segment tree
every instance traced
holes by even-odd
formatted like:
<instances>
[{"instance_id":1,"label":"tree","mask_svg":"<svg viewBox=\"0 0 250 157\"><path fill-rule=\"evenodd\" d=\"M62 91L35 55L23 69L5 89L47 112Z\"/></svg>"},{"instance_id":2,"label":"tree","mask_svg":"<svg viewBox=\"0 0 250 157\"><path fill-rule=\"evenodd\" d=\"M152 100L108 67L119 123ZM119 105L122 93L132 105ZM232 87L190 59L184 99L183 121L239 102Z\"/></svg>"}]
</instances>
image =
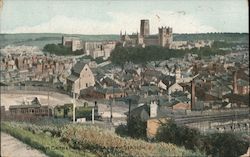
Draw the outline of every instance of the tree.
<instances>
[{"instance_id":1,"label":"tree","mask_svg":"<svg viewBox=\"0 0 250 157\"><path fill-rule=\"evenodd\" d=\"M240 136L234 133L215 133L206 135L202 135L198 130L189 128L184 126L179 126L172 121L168 122L170 123L165 124L160 127L156 136L156 140L165 142L170 143L168 142L173 143L180 146L185 146L185 148L189 149L194 150L198 149L207 153L208 155L211 154L214 156L227 157L231 157L238 156L245 153L247 150L250 143L250 141L245 140Z\"/></svg>"},{"instance_id":2,"label":"tree","mask_svg":"<svg viewBox=\"0 0 250 157\"><path fill-rule=\"evenodd\" d=\"M143 121L138 117L135 117L131 116L130 121L127 122L128 128L128 132L129 136L133 137L134 138L140 138L144 139L146 138L146 134L147 122Z\"/></svg>"}]
</instances>

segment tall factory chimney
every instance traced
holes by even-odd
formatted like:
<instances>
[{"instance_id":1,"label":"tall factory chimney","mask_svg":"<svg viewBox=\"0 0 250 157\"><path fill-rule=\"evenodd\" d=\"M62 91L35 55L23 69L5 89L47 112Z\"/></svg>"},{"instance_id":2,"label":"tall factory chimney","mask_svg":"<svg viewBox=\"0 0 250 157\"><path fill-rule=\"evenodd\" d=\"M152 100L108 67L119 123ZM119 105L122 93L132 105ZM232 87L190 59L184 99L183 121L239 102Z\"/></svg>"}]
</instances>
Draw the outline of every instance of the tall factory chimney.
<instances>
[{"instance_id":1,"label":"tall factory chimney","mask_svg":"<svg viewBox=\"0 0 250 157\"><path fill-rule=\"evenodd\" d=\"M191 110L195 110L196 109L195 104L195 83L194 78L191 82Z\"/></svg>"},{"instance_id":2,"label":"tall factory chimney","mask_svg":"<svg viewBox=\"0 0 250 157\"><path fill-rule=\"evenodd\" d=\"M233 74L233 94L238 94L237 85L237 71L234 71Z\"/></svg>"},{"instance_id":3,"label":"tall factory chimney","mask_svg":"<svg viewBox=\"0 0 250 157\"><path fill-rule=\"evenodd\" d=\"M144 36L142 37L149 36L150 32L149 21L148 19L143 19L145 20L141 20L140 31L140 35Z\"/></svg>"}]
</instances>

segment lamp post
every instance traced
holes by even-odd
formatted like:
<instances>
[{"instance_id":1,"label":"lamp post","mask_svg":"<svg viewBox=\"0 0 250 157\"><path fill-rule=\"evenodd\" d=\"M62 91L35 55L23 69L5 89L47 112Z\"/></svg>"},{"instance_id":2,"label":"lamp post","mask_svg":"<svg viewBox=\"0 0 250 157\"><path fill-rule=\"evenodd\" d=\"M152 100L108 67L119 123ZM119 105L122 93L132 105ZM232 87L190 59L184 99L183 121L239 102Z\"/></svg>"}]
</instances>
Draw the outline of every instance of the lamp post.
<instances>
[{"instance_id":1,"label":"lamp post","mask_svg":"<svg viewBox=\"0 0 250 157\"><path fill-rule=\"evenodd\" d=\"M127 124L128 128L128 132L130 136L131 134L131 99L129 98L128 102L129 100L129 119Z\"/></svg>"},{"instance_id":2,"label":"lamp post","mask_svg":"<svg viewBox=\"0 0 250 157\"><path fill-rule=\"evenodd\" d=\"M113 101L111 100L110 101L110 123L112 123L113 116L112 113L112 105ZM111 97L109 98L111 99ZM113 100L114 100L114 99L113 98Z\"/></svg>"},{"instance_id":3,"label":"lamp post","mask_svg":"<svg viewBox=\"0 0 250 157\"><path fill-rule=\"evenodd\" d=\"M48 72L48 78L49 78L48 82L47 86L48 84L48 98L47 96L48 102L48 117L50 117L50 112L49 108L50 102L49 103L50 99L50 89L49 85L50 81L50 76Z\"/></svg>"},{"instance_id":4,"label":"lamp post","mask_svg":"<svg viewBox=\"0 0 250 157\"><path fill-rule=\"evenodd\" d=\"M75 89L73 84L73 123L75 123Z\"/></svg>"}]
</instances>

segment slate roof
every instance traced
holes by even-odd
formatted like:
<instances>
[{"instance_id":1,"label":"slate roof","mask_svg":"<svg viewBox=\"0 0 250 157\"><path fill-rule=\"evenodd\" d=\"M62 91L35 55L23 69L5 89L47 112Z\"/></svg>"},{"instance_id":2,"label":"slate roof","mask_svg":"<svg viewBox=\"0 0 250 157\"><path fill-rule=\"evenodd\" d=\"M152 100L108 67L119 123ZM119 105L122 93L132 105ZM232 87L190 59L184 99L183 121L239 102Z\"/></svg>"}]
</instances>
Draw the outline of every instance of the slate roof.
<instances>
[{"instance_id":1,"label":"slate roof","mask_svg":"<svg viewBox=\"0 0 250 157\"><path fill-rule=\"evenodd\" d=\"M67 79L73 81L73 82L77 80L78 78L78 77L72 74L70 76L69 75Z\"/></svg>"},{"instance_id":2,"label":"slate roof","mask_svg":"<svg viewBox=\"0 0 250 157\"><path fill-rule=\"evenodd\" d=\"M102 84L106 83L107 86L111 86L118 87L119 86L114 80L109 77L105 77L101 79L100 83Z\"/></svg>"},{"instance_id":3,"label":"slate roof","mask_svg":"<svg viewBox=\"0 0 250 157\"><path fill-rule=\"evenodd\" d=\"M151 86L141 86L141 89L139 90L146 92L155 92L160 91L159 88L159 87L153 85Z\"/></svg>"},{"instance_id":4,"label":"slate roof","mask_svg":"<svg viewBox=\"0 0 250 157\"><path fill-rule=\"evenodd\" d=\"M143 121L147 121L149 118L149 106L147 105L143 105L141 106L131 110L131 117L138 117ZM128 115L128 111L126 114Z\"/></svg>"},{"instance_id":5,"label":"slate roof","mask_svg":"<svg viewBox=\"0 0 250 157\"><path fill-rule=\"evenodd\" d=\"M121 93L125 92L121 89L119 88L115 88L112 87L108 88L100 88L94 89L98 92L106 94L104 93L108 94L106 93L111 94L114 92L115 93Z\"/></svg>"},{"instance_id":6,"label":"slate roof","mask_svg":"<svg viewBox=\"0 0 250 157\"><path fill-rule=\"evenodd\" d=\"M81 74L80 73L86 64L86 63L81 61L79 62L78 62L73 66L72 71L77 74Z\"/></svg>"}]
</instances>

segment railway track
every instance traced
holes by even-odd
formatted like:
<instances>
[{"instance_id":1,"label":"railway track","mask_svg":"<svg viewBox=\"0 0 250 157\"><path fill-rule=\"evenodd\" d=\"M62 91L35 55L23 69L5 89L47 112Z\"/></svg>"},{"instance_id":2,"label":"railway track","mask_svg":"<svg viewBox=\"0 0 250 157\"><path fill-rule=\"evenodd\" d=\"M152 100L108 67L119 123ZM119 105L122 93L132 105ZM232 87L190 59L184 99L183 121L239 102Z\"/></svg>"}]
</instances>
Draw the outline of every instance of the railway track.
<instances>
[{"instance_id":1,"label":"railway track","mask_svg":"<svg viewBox=\"0 0 250 157\"><path fill-rule=\"evenodd\" d=\"M184 124L200 122L209 121L220 121L231 120L235 120L250 119L250 115L249 112L237 112L237 114L227 113L223 114L207 115L196 115L176 116L172 116L171 118L176 122L180 124Z\"/></svg>"}]
</instances>

